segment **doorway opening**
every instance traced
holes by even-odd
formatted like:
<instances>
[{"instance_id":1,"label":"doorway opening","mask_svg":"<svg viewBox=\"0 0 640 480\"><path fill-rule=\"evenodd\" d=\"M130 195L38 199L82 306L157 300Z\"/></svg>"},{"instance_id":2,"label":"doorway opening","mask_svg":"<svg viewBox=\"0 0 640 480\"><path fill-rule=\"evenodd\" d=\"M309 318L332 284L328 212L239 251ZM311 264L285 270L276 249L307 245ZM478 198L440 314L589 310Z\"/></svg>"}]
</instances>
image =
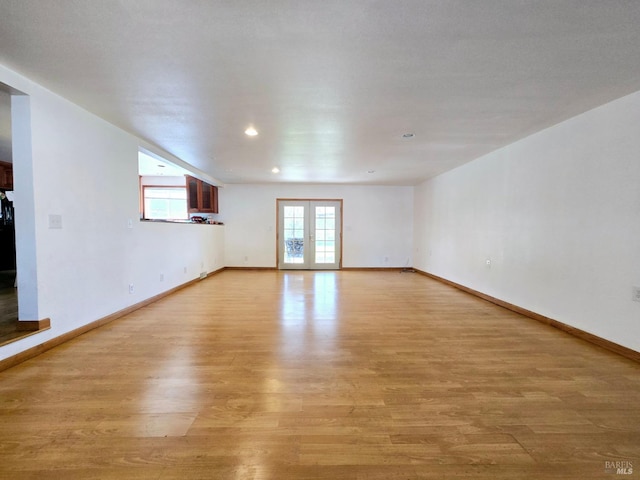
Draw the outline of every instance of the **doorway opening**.
<instances>
[{"instance_id":1,"label":"doorway opening","mask_svg":"<svg viewBox=\"0 0 640 480\"><path fill-rule=\"evenodd\" d=\"M0 83L0 93L3 107L0 111L2 118L2 125L0 139L5 149L10 147L10 154L12 190L7 190L6 195L11 197L9 208L3 215L5 220L11 217L14 235L15 275L13 275L13 289L18 305L12 304L13 331L0 338L0 346L20 338L48 328L48 320L39 321L36 240L35 192L33 178L33 167L31 121L31 101L30 96L4 83ZM15 217L12 213L15 202Z\"/></svg>"},{"instance_id":2,"label":"doorway opening","mask_svg":"<svg viewBox=\"0 0 640 480\"><path fill-rule=\"evenodd\" d=\"M11 94L0 88L0 343L7 339L17 336L16 329L18 318L18 301L16 275L16 244L13 201L13 158L12 149Z\"/></svg>"},{"instance_id":3,"label":"doorway opening","mask_svg":"<svg viewBox=\"0 0 640 480\"><path fill-rule=\"evenodd\" d=\"M336 270L341 268L342 260L341 248L342 242L342 200L297 200L277 199L278 228L277 233L277 256L279 269L330 270Z\"/></svg>"}]
</instances>

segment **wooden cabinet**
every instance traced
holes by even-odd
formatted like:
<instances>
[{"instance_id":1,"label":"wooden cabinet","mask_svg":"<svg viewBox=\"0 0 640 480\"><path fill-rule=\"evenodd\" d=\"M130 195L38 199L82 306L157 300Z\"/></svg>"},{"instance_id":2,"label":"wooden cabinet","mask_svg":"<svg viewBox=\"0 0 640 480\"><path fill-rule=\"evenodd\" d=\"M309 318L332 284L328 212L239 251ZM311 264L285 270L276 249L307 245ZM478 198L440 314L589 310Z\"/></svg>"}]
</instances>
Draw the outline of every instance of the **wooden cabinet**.
<instances>
[{"instance_id":1,"label":"wooden cabinet","mask_svg":"<svg viewBox=\"0 0 640 480\"><path fill-rule=\"evenodd\" d=\"M7 190L13 190L13 167L11 163L0 161L0 189Z\"/></svg>"},{"instance_id":2,"label":"wooden cabinet","mask_svg":"<svg viewBox=\"0 0 640 480\"><path fill-rule=\"evenodd\" d=\"M186 175L187 196L188 212L197 212L199 207L199 200L200 196L199 191L199 184L201 181L193 177Z\"/></svg>"},{"instance_id":3,"label":"wooden cabinet","mask_svg":"<svg viewBox=\"0 0 640 480\"><path fill-rule=\"evenodd\" d=\"M218 202L218 188L192 176L186 175L187 195L188 209L189 213L219 213Z\"/></svg>"},{"instance_id":4,"label":"wooden cabinet","mask_svg":"<svg viewBox=\"0 0 640 480\"><path fill-rule=\"evenodd\" d=\"M217 187L211 185L203 182L201 184L201 211L206 212L218 213L217 198Z\"/></svg>"}]
</instances>

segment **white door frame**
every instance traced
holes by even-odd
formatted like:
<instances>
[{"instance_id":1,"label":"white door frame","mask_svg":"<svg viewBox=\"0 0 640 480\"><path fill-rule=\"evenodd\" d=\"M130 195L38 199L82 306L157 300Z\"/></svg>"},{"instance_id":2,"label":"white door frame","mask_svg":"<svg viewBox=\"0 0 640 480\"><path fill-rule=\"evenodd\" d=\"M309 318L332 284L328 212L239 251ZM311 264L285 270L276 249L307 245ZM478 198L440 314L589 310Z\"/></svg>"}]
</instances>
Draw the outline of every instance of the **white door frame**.
<instances>
[{"instance_id":1,"label":"white door frame","mask_svg":"<svg viewBox=\"0 0 640 480\"><path fill-rule=\"evenodd\" d=\"M303 269L314 270L331 269L333 270L342 268L342 221L343 199L277 199L276 205L277 215L276 244L276 249L277 267L280 269ZM305 206L305 242L310 248L304 248L304 261L301 263L284 263L286 250L283 239L284 223L283 213L284 206L295 206ZM336 207L335 242L335 262L328 264L315 262L315 243L314 239L315 231L315 218L312 219L312 212L315 212L315 207L324 205Z\"/></svg>"}]
</instances>

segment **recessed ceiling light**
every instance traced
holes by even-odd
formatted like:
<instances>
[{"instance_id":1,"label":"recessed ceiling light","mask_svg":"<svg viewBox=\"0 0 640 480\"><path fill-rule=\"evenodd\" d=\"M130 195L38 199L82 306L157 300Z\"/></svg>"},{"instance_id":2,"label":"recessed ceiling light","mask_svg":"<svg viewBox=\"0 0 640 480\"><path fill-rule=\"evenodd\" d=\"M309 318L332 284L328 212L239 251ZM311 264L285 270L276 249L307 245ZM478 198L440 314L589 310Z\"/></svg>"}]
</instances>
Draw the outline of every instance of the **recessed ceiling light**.
<instances>
[{"instance_id":1,"label":"recessed ceiling light","mask_svg":"<svg viewBox=\"0 0 640 480\"><path fill-rule=\"evenodd\" d=\"M275 174L280 172L280 169L277 167L273 167L275 168L272 168L271 172Z\"/></svg>"},{"instance_id":2,"label":"recessed ceiling light","mask_svg":"<svg viewBox=\"0 0 640 480\"><path fill-rule=\"evenodd\" d=\"M416 135L413 133L406 133L402 135L402 138L407 139L413 138Z\"/></svg>"},{"instance_id":3,"label":"recessed ceiling light","mask_svg":"<svg viewBox=\"0 0 640 480\"><path fill-rule=\"evenodd\" d=\"M250 137L256 136L258 135L258 131L252 126L251 126L247 128L244 133L248 136L252 136Z\"/></svg>"}]
</instances>

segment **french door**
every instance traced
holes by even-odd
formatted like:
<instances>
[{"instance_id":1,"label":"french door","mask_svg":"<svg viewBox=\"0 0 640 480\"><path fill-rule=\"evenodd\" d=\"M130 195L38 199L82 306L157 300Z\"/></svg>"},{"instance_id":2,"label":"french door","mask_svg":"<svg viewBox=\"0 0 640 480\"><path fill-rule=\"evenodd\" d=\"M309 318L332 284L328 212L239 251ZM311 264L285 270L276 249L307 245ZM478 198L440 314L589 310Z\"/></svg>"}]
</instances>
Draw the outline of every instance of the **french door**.
<instances>
[{"instance_id":1,"label":"french door","mask_svg":"<svg viewBox=\"0 0 640 480\"><path fill-rule=\"evenodd\" d=\"M339 269L341 264L341 220L342 200L278 200L278 269Z\"/></svg>"}]
</instances>

